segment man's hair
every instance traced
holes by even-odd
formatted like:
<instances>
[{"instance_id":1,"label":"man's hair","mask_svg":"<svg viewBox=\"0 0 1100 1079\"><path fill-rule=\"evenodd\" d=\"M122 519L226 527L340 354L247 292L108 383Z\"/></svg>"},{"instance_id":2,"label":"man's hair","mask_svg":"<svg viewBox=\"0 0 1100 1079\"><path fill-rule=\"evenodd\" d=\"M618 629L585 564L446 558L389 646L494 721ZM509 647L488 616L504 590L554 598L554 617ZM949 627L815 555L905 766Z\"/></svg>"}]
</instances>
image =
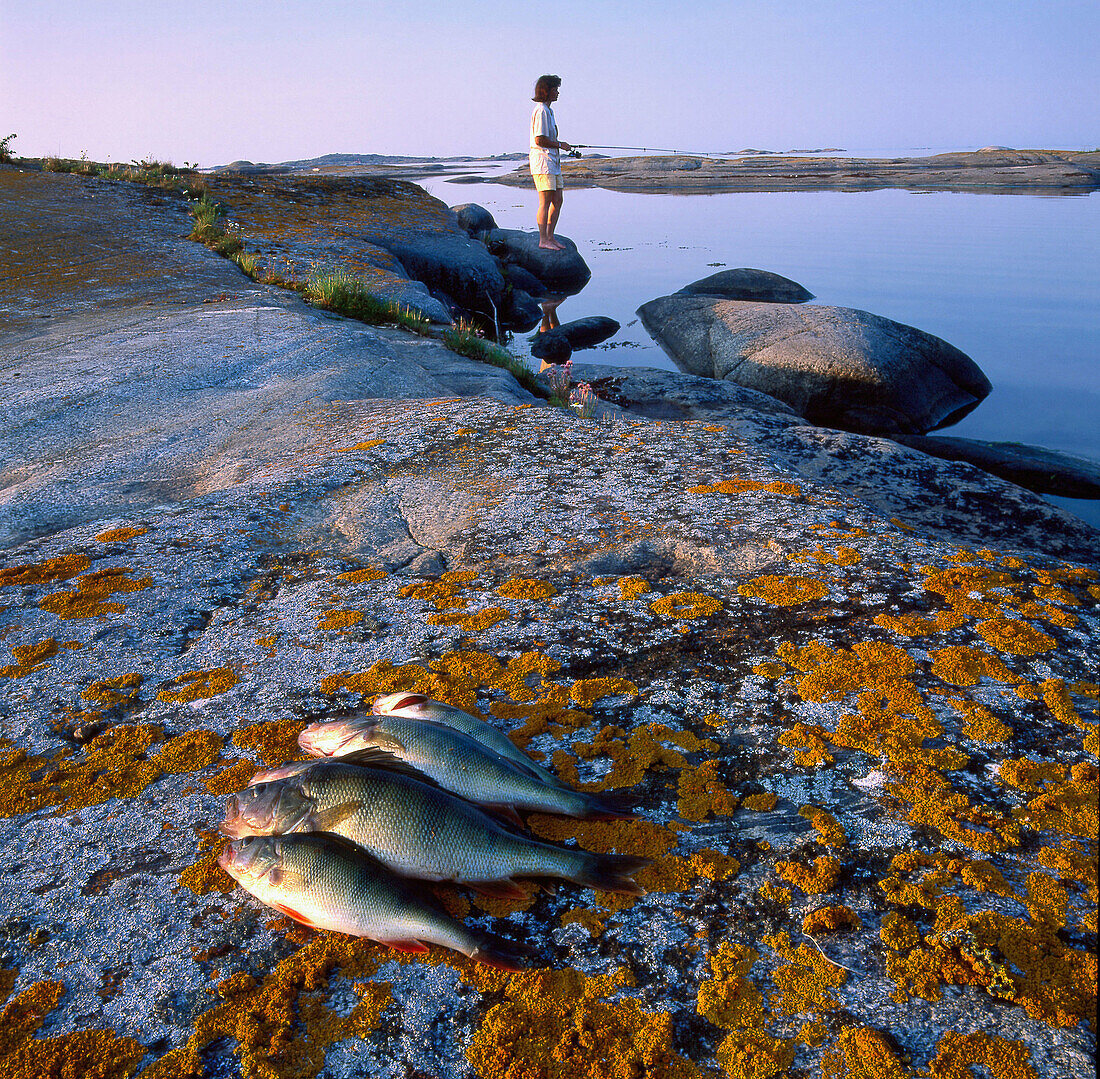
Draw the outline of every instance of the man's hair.
<instances>
[{"instance_id":1,"label":"man's hair","mask_svg":"<svg viewBox=\"0 0 1100 1079\"><path fill-rule=\"evenodd\" d=\"M547 102L550 91L560 87L562 80L560 76L556 75L542 75L537 80L535 84L533 100L539 102Z\"/></svg>"}]
</instances>

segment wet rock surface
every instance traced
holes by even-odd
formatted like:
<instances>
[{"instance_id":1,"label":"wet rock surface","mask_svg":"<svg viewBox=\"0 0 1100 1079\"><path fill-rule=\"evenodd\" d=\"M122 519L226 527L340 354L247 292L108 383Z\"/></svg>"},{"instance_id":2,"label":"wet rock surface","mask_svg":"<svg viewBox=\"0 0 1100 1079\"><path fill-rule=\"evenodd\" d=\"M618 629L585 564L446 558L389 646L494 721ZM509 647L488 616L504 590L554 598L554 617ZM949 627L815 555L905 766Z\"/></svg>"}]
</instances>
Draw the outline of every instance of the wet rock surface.
<instances>
[{"instance_id":1,"label":"wet rock surface","mask_svg":"<svg viewBox=\"0 0 1100 1079\"><path fill-rule=\"evenodd\" d=\"M23 426L2 474L0 612L4 747L0 753L0 986L9 999L1 1059L12 1074L339 1076L657 1075L690 1077L805 1074L1081 1076L1091 1069L1095 1004L1097 707L1094 661L1100 591L1094 532L1008 482L874 438L812 427L790 412L695 402L695 418L660 421L627 415L597 423L518 399L506 383L476 386L461 357L430 367L435 343L331 320L259 287L245 302L164 302L91 311L75 303L48 335L4 340L4 372L21 371ZM292 758L303 725L409 688L483 714L575 786L637 794L642 820L589 823L533 814L526 823L539 838L653 858L642 898L530 887L524 901L482 900L461 889L437 889L452 914L534 946L533 969L505 975L436 949L425 959L294 925L236 890L215 863L223 801L261 767ZM236 270L194 245L214 277Z\"/></svg>"},{"instance_id":2,"label":"wet rock surface","mask_svg":"<svg viewBox=\"0 0 1100 1079\"><path fill-rule=\"evenodd\" d=\"M761 303L679 294L650 300L637 310L646 329L680 368L690 373L729 380L785 401L813 422L873 434L917 434L958 421L981 402L992 386L975 363L956 347L923 331L865 311L835 306Z\"/></svg>"},{"instance_id":3,"label":"wet rock surface","mask_svg":"<svg viewBox=\"0 0 1100 1079\"><path fill-rule=\"evenodd\" d=\"M540 248L538 233L498 228L486 234L485 241L490 251L505 263L513 263L530 273L556 293L572 294L583 288L590 278L591 272L572 240L560 234L555 237L565 247L559 251Z\"/></svg>"}]
</instances>

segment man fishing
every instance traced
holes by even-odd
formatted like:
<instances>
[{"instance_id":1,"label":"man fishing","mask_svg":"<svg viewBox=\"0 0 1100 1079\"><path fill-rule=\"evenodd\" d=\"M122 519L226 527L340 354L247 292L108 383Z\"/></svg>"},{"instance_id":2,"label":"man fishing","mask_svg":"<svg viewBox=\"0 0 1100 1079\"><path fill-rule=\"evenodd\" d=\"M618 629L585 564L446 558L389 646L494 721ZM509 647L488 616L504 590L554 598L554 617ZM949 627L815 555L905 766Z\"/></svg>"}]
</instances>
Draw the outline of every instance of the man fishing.
<instances>
[{"instance_id":1,"label":"man fishing","mask_svg":"<svg viewBox=\"0 0 1100 1079\"><path fill-rule=\"evenodd\" d=\"M557 126L551 106L559 97L560 75L541 75L536 82L533 99L536 103L531 120L529 160L530 169L539 198L537 221L539 233L539 247L550 250L565 250L564 246L555 239L554 234L563 199L563 186L559 151L573 149L569 143L558 140Z\"/></svg>"}]
</instances>

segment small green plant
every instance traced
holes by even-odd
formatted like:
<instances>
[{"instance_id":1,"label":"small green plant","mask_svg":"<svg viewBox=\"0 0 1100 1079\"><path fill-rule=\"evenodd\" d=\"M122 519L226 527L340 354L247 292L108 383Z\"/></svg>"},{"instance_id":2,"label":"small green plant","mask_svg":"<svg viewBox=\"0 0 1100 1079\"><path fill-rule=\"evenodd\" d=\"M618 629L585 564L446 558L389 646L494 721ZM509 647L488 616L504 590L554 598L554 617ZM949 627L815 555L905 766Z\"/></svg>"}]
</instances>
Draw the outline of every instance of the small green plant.
<instances>
[{"instance_id":1,"label":"small green plant","mask_svg":"<svg viewBox=\"0 0 1100 1079\"><path fill-rule=\"evenodd\" d=\"M443 331L441 339L448 348L459 354L475 360L508 370L519 383L530 392L546 400L549 395L534 373L520 360L505 349L486 341L469 322L460 319L452 328Z\"/></svg>"},{"instance_id":2,"label":"small green plant","mask_svg":"<svg viewBox=\"0 0 1100 1079\"><path fill-rule=\"evenodd\" d=\"M242 250L238 250L231 258L246 275L253 279L259 278L259 263L255 253Z\"/></svg>"},{"instance_id":3,"label":"small green plant","mask_svg":"<svg viewBox=\"0 0 1100 1079\"><path fill-rule=\"evenodd\" d=\"M304 288L305 298L315 305L372 325L385 324L396 324L421 335L430 335L430 320L408 308L384 299L371 292L364 281L342 269L322 269L311 274Z\"/></svg>"},{"instance_id":4,"label":"small green plant","mask_svg":"<svg viewBox=\"0 0 1100 1079\"><path fill-rule=\"evenodd\" d=\"M0 139L0 163L12 162L13 158L11 151L11 144L17 137L17 133L12 133Z\"/></svg>"}]
</instances>

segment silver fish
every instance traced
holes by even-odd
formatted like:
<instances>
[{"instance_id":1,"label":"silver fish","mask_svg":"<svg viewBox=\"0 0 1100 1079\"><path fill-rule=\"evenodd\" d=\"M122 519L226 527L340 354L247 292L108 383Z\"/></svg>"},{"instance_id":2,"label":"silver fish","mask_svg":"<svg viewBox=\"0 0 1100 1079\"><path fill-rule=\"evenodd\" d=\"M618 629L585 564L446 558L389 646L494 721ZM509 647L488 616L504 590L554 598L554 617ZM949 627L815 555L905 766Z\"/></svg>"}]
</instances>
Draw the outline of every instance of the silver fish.
<instances>
[{"instance_id":1,"label":"silver fish","mask_svg":"<svg viewBox=\"0 0 1100 1079\"><path fill-rule=\"evenodd\" d=\"M346 837L398 873L423 879L461 882L485 894L514 897L524 894L512 879L517 876L560 877L597 890L642 895L645 890L630 878L649 860L619 855L599 855L537 841L502 826L471 803L407 774L398 761L396 770L373 766L351 765L321 760L296 776L253 786L228 798L222 833L231 836L327 831ZM388 755L374 752L379 761Z\"/></svg>"},{"instance_id":2,"label":"silver fish","mask_svg":"<svg viewBox=\"0 0 1100 1079\"><path fill-rule=\"evenodd\" d=\"M314 723L299 734L299 745L310 755L346 757L366 748L382 749L428 776L442 787L479 804L513 811L520 809L561 814L576 817L629 817L629 798L591 794L562 787L550 787L469 736L438 723L391 716L374 716L346 722Z\"/></svg>"},{"instance_id":3,"label":"silver fish","mask_svg":"<svg viewBox=\"0 0 1100 1079\"><path fill-rule=\"evenodd\" d=\"M224 870L256 898L289 917L315 929L335 931L372 939L401 951L426 952L428 943L447 947L486 964L506 970L522 969L517 953L524 950L485 933L469 929L444 912L427 890L394 874L355 845L342 838L326 834L297 834L284 836L240 838L228 844L217 859Z\"/></svg>"},{"instance_id":4,"label":"silver fish","mask_svg":"<svg viewBox=\"0 0 1100 1079\"><path fill-rule=\"evenodd\" d=\"M372 712L376 715L387 715L439 723L472 737L522 769L529 772L548 786L560 787L565 786L559 778L532 760L501 731L482 720L449 704L431 699L423 694L404 692L385 695L373 701Z\"/></svg>"}]
</instances>

